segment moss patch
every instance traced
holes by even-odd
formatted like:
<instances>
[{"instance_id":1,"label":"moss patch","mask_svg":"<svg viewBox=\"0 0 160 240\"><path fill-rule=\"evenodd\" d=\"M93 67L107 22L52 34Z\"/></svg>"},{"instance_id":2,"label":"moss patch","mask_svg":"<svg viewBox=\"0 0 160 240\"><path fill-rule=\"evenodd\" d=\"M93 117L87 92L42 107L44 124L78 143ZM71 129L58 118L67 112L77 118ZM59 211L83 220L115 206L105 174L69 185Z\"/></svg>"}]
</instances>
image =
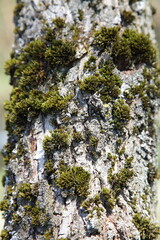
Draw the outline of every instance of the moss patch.
<instances>
[{"instance_id":1,"label":"moss patch","mask_svg":"<svg viewBox=\"0 0 160 240\"><path fill-rule=\"evenodd\" d=\"M133 222L137 228L140 233L141 239L146 240L152 240L157 239L157 237L160 233L160 228L156 225L152 223L151 223L150 219L146 218L148 217L144 217L139 213L137 213L134 215Z\"/></svg>"},{"instance_id":2,"label":"moss patch","mask_svg":"<svg viewBox=\"0 0 160 240\"><path fill-rule=\"evenodd\" d=\"M126 104L125 104L124 100L120 99L118 100L114 103L112 112L113 114L113 120L115 128L122 131L125 126L131 118L130 113L130 107Z\"/></svg>"},{"instance_id":3,"label":"moss patch","mask_svg":"<svg viewBox=\"0 0 160 240\"><path fill-rule=\"evenodd\" d=\"M57 186L64 190L68 190L68 194L80 196L78 197L85 197L88 195L90 176L90 174L81 167L74 166L76 167L68 168L67 170L61 171L60 176L56 179L55 183L56 181Z\"/></svg>"}]
</instances>

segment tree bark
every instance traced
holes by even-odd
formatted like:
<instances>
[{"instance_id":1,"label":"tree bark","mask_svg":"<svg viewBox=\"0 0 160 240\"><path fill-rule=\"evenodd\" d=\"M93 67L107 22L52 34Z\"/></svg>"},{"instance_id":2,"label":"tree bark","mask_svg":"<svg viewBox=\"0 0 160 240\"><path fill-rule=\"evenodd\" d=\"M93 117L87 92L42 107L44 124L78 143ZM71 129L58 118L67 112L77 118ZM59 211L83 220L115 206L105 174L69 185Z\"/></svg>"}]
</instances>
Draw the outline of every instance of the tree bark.
<instances>
[{"instance_id":1,"label":"tree bark","mask_svg":"<svg viewBox=\"0 0 160 240\"><path fill-rule=\"evenodd\" d=\"M45 240L49 239L74 240L82 239L89 240L98 240L102 239L111 240L153 240L159 235L159 229L155 223L157 165L156 150L156 136L154 122L157 113L158 99L160 95L156 54L154 29L152 29L152 11L148 0L95 0L91 1L75 0L25 0L18 1L15 11L15 45L11 58L6 64L6 73L10 74L13 87L10 100L4 105L7 111L6 126L8 133L8 142L3 152L5 163L7 167L4 183L6 188L6 193L0 207L4 211L5 221L4 229L1 234L1 239L23 240Z\"/></svg>"}]
</instances>

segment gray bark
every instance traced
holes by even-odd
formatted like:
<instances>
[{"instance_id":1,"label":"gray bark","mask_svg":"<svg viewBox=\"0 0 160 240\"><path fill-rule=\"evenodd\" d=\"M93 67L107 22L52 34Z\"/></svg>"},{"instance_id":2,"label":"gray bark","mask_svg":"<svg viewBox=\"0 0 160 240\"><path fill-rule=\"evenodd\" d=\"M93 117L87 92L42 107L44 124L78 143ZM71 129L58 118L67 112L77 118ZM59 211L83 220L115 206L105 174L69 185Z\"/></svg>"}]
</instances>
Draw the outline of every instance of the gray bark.
<instances>
[{"instance_id":1,"label":"gray bark","mask_svg":"<svg viewBox=\"0 0 160 240\"><path fill-rule=\"evenodd\" d=\"M140 60L135 56L129 60L118 52L117 44L120 44L123 33L126 28L134 29L136 34L145 33L155 44L155 36L152 27L152 12L148 0L133 1L123 0L84 1L80 0L24 0L18 2L15 20L16 28L14 52L12 56L13 61L6 64L6 72L11 74L11 82L13 90L11 101L5 105L8 111L7 126L9 133L8 143L4 151L5 162L7 166L5 181L6 194L1 205L5 218L5 225L1 235L1 239L22 240L66 239L104 240L125 240L156 239L159 230L155 223L157 162L156 153L156 134L154 130L154 120L156 116L158 101L158 85L156 64L152 58L152 50L145 60ZM97 32L104 26L107 30L117 26L119 40L114 46L114 41L101 45ZM30 48L28 44L35 43L35 40L40 40L41 46ZM105 64L111 68L111 61L113 66L109 73L103 72ZM88 88L87 79L98 76ZM131 20L126 19L124 15L127 11L132 15ZM54 51L58 39L61 47ZM133 56L134 46L129 46L129 50ZM98 85L97 81L102 78L105 82ZM33 62L38 64L38 68L32 67ZM69 44L68 50L62 49ZM126 51L128 44L121 51ZM56 56L62 50L60 57ZM117 80L112 83L114 76ZM140 53L140 57L146 53Z\"/></svg>"}]
</instances>

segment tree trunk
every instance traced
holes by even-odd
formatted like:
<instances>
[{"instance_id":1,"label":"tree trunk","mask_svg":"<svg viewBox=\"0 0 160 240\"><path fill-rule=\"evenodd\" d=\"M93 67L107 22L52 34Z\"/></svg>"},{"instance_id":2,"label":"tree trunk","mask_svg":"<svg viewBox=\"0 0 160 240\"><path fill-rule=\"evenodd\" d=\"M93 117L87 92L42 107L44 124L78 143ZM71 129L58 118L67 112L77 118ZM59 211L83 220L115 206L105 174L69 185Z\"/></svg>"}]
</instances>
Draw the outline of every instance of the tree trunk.
<instances>
[{"instance_id":1,"label":"tree trunk","mask_svg":"<svg viewBox=\"0 0 160 240\"><path fill-rule=\"evenodd\" d=\"M19 0L15 10L16 37L14 50L6 64L6 73L10 75L13 88L10 100L4 105L7 111L6 126L9 135L7 144L3 152L5 163L7 167L4 183L6 188L6 193L0 207L4 211L5 221L4 229L1 234L1 239L24 240L45 240L49 239L74 240L82 239L89 240L130 240L153 240L159 235L159 229L155 223L157 165L156 152L156 137L154 123L160 94L159 87L156 51L153 45L155 41L152 26L152 11L148 0L56 0L23 0Z\"/></svg>"}]
</instances>

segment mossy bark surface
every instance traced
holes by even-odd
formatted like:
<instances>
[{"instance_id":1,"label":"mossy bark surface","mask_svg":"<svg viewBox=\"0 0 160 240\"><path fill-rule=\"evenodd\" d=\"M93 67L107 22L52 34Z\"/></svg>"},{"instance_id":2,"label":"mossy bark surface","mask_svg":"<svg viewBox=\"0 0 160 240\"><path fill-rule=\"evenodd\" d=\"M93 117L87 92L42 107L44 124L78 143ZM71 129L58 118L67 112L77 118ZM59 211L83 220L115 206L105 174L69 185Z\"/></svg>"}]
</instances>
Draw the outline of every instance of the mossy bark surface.
<instances>
[{"instance_id":1,"label":"mossy bark surface","mask_svg":"<svg viewBox=\"0 0 160 240\"><path fill-rule=\"evenodd\" d=\"M156 180L158 176L157 169L155 120L159 103L160 91L159 70L157 66L157 58L154 31L152 27L152 11L148 0L121 1L115 0L92 1L72 0L63 1L59 0L19 0L15 10L15 45L10 59L6 63L6 73L10 75L13 88L10 99L4 106L7 111L6 124L9 138L3 152L6 169L6 174L3 180L6 190L4 199L0 204L0 209L4 211L5 221L4 229L1 234L1 240L52 240L75 240L79 239L92 240L155 240L160 232L156 222L155 210L156 204Z\"/></svg>"}]
</instances>

